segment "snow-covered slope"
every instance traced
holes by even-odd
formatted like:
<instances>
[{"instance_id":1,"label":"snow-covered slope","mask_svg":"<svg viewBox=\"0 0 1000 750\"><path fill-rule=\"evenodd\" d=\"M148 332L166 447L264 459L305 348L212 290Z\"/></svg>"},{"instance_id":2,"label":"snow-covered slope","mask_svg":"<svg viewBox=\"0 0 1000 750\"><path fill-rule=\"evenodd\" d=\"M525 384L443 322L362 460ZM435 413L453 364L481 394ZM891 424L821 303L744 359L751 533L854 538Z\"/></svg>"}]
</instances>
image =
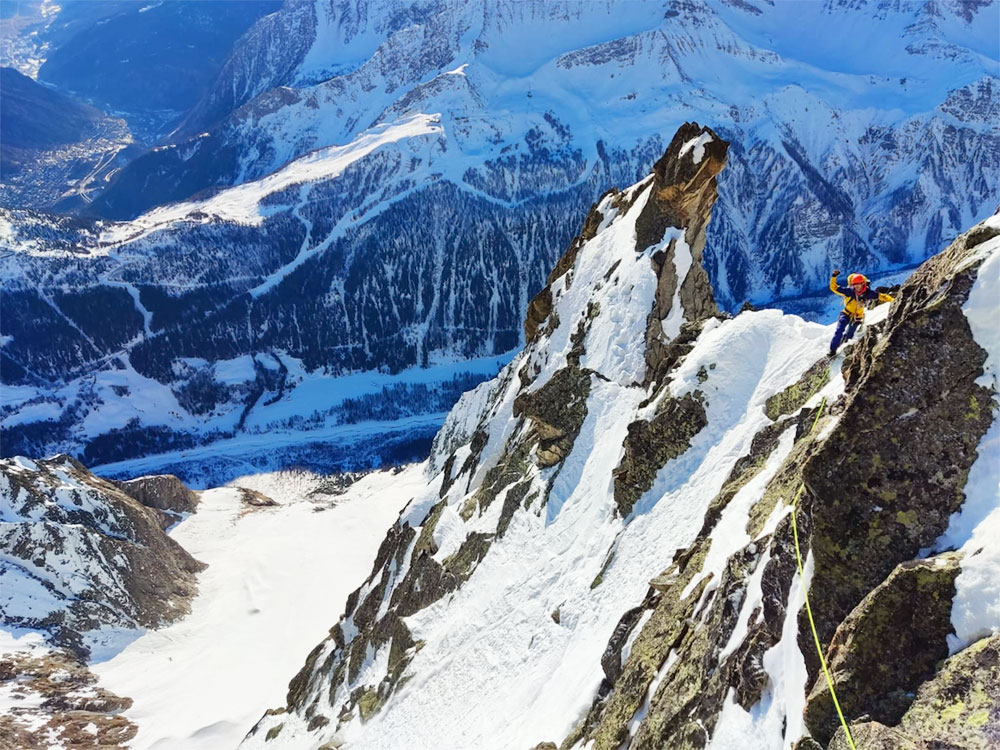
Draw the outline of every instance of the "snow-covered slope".
<instances>
[{"instance_id":1,"label":"snow-covered slope","mask_svg":"<svg viewBox=\"0 0 1000 750\"><path fill-rule=\"evenodd\" d=\"M422 466L413 465L400 472L376 472L335 490L323 484L323 478L291 472L243 477L230 486L203 492L198 511L171 531L171 538L210 567L199 577L199 594L191 603L191 614L172 626L145 633L106 660L91 665L102 686L134 700L127 715L139 729L129 747L194 750L236 747L262 710L283 698L286 684L316 639L323 636L342 608L343 599L369 569L383 531L422 482ZM241 487L261 493L278 505L253 508L241 500Z\"/></svg>"},{"instance_id":2,"label":"snow-covered slope","mask_svg":"<svg viewBox=\"0 0 1000 750\"><path fill-rule=\"evenodd\" d=\"M197 594L185 604L185 617L169 624L148 618L128 619L116 613L115 575L152 586L170 564L167 555L134 570L112 569L111 575L93 576L105 561L93 549L69 542L61 552L50 545L33 547L30 564L17 562L20 546L4 544L0 572L3 596L0 605L0 744L12 750L92 746L183 750L235 748L261 712L284 697L285 687L311 646L326 633L352 587L369 573L382 533L424 481L422 465L414 465L392 471L330 477L290 471L241 477L230 485L200 493L196 512L186 514L168 530L170 548L186 550L204 564L197 574ZM35 630L22 615L26 608L40 610L45 601L23 582L34 571L39 588L48 580L73 589L105 632L87 641L95 647L86 659L57 647L61 632L50 624L61 619L64 630L80 623L79 611L48 611L49 630ZM103 486L105 494L115 489L67 462L32 462L21 458L3 470L22 483L41 465L43 472L36 485L68 474L74 482L86 482L79 492ZM148 476L125 483L127 490L159 505L177 505L176 479ZM78 585L88 573L108 591L98 595ZM76 519L83 526L85 504ZM13 526L8 507L3 521ZM68 487L56 499L69 499Z\"/></svg>"},{"instance_id":3,"label":"snow-covered slope","mask_svg":"<svg viewBox=\"0 0 1000 750\"><path fill-rule=\"evenodd\" d=\"M792 748L806 735L819 747L845 748L802 612L807 590L841 701L858 737L923 748L943 741L987 748L1000 702L993 679L1000 638L992 582L1000 572L987 528L997 506L995 339L985 325L1000 249L1000 224L992 218L917 270L892 304L873 310L857 344L833 360L825 356L832 329L772 310L720 316L702 267L708 220L728 148L717 133L689 125L678 134L649 178L601 200L527 312L526 346L496 379L463 396L436 439L425 488L404 509L382 544L372 575L348 600L345 613L290 684L285 709L265 715L242 745L247 748L540 747L609 748ZM795 534L804 554L804 573L795 566Z\"/></svg>"}]
</instances>

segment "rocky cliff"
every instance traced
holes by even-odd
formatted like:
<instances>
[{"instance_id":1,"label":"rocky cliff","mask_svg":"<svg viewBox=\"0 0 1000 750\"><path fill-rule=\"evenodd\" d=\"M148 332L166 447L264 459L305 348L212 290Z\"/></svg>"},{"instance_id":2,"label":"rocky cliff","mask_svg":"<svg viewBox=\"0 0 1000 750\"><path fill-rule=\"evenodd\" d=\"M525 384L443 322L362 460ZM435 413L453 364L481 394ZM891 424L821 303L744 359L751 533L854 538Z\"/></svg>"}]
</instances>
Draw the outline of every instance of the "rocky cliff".
<instances>
[{"instance_id":1,"label":"rocky cliff","mask_svg":"<svg viewBox=\"0 0 1000 750\"><path fill-rule=\"evenodd\" d=\"M51 641L83 658L106 646L125 630L162 625L184 615L195 592L195 573L203 567L164 533L170 514L192 511L192 494L173 477L147 478L116 484L98 478L73 459L61 456L45 460L9 459L0 463L0 547L4 551L0 571L5 596L0 605L0 618L6 626L39 629L49 634Z\"/></svg>"},{"instance_id":2,"label":"rocky cliff","mask_svg":"<svg viewBox=\"0 0 1000 750\"><path fill-rule=\"evenodd\" d=\"M774 311L720 314L702 264L711 249L709 227L721 172L733 150L712 130L687 124L645 180L602 197L528 309L525 347L497 378L462 397L434 442L426 490L412 499L383 542L371 574L289 686L286 705L262 718L243 744L247 747L387 748L405 736L409 747L716 748L846 748L819 664L804 606L807 595L837 693L860 747L991 747L1000 731L995 690L997 542L996 404L998 342L990 331L1000 259L1000 226L995 218L963 235L909 278L892 305L873 310L858 342L834 359L825 356L831 329Z\"/></svg>"}]
</instances>

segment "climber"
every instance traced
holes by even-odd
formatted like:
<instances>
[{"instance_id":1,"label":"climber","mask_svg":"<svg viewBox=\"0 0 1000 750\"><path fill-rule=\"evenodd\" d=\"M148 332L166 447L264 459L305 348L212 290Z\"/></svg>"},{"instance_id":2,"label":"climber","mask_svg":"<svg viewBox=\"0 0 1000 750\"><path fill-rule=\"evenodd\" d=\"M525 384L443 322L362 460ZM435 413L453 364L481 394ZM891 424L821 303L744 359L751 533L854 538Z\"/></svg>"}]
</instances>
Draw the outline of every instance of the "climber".
<instances>
[{"instance_id":1,"label":"climber","mask_svg":"<svg viewBox=\"0 0 1000 750\"><path fill-rule=\"evenodd\" d=\"M830 355L834 355L843 339L851 339L864 318L866 301L893 302L893 297L881 291L869 289L869 279L859 273L853 273L848 276L848 286L838 286L837 281L840 271L835 269L831 274L830 285L830 290L844 298L844 307L839 316L835 333L830 345Z\"/></svg>"}]
</instances>

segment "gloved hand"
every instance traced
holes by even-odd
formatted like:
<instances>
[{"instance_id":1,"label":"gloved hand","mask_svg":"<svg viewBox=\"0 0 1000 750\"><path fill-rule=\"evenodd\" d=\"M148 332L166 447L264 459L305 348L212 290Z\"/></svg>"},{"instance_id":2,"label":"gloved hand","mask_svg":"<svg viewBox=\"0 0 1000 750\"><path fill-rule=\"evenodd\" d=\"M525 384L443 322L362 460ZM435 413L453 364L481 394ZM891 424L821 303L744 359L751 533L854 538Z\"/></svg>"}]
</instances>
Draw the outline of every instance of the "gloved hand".
<instances>
[{"instance_id":1,"label":"gloved hand","mask_svg":"<svg viewBox=\"0 0 1000 750\"><path fill-rule=\"evenodd\" d=\"M836 277L839 276L840 272L839 268L832 271L832 277Z\"/></svg>"},{"instance_id":2,"label":"gloved hand","mask_svg":"<svg viewBox=\"0 0 1000 750\"><path fill-rule=\"evenodd\" d=\"M879 286L875 288L875 292L882 294L889 294L890 292L890 287L886 286Z\"/></svg>"}]
</instances>

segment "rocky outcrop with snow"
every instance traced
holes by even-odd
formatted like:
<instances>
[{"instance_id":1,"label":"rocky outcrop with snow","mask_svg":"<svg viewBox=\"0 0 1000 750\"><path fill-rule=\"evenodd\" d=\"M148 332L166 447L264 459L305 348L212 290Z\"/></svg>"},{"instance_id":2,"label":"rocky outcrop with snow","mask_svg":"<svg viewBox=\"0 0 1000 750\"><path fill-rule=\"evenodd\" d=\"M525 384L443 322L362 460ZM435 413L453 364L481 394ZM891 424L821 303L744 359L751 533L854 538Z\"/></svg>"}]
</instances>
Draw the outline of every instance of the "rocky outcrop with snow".
<instances>
[{"instance_id":1,"label":"rocky outcrop with snow","mask_svg":"<svg viewBox=\"0 0 1000 750\"><path fill-rule=\"evenodd\" d=\"M0 657L0 699L5 709L0 717L0 743L12 750L50 750L55 747L80 747L115 748L128 747L138 728L125 714L132 705L131 698L123 698L97 684L99 679L80 661L79 656L62 649L54 649L41 642L40 634L30 632L18 638L3 634Z\"/></svg>"},{"instance_id":2,"label":"rocky outcrop with snow","mask_svg":"<svg viewBox=\"0 0 1000 750\"><path fill-rule=\"evenodd\" d=\"M720 315L696 265L710 253L716 178L731 154L717 132L686 125L647 179L601 198L528 313L525 347L495 380L463 396L434 443L427 488L409 503L383 542L370 577L347 601L346 611L289 686L286 706L264 716L243 744L247 748L318 747L412 747L715 748L842 748L846 740L830 705L804 608L806 591L844 711L858 738L880 738L899 747L990 747L997 735L996 659L998 547L989 532L998 516L996 336L989 324L1000 263L1000 223L991 218L925 264L900 289L895 303L873 310L857 343L836 359L825 356L832 329L774 310Z\"/></svg>"},{"instance_id":3,"label":"rocky outcrop with snow","mask_svg":"<svg viewBox=\"0 0 1000 750\"><path fill-rule=\"evenodd\" d=\"M50 634L52 642L85 657L124 630L162 625L185 614L195 590L195 573L203 567L163 532L164 513L135 499L129 493L143 495L144 501L180 509L142 480L116 485L96 477L71 458L63 456L35 461L19 457L0 462L0 575L4 594L0 601L0 616L5 626L40 629ZM187 490L169 478L152 478L179 497Z\"/></svg>"}]
</instances>

